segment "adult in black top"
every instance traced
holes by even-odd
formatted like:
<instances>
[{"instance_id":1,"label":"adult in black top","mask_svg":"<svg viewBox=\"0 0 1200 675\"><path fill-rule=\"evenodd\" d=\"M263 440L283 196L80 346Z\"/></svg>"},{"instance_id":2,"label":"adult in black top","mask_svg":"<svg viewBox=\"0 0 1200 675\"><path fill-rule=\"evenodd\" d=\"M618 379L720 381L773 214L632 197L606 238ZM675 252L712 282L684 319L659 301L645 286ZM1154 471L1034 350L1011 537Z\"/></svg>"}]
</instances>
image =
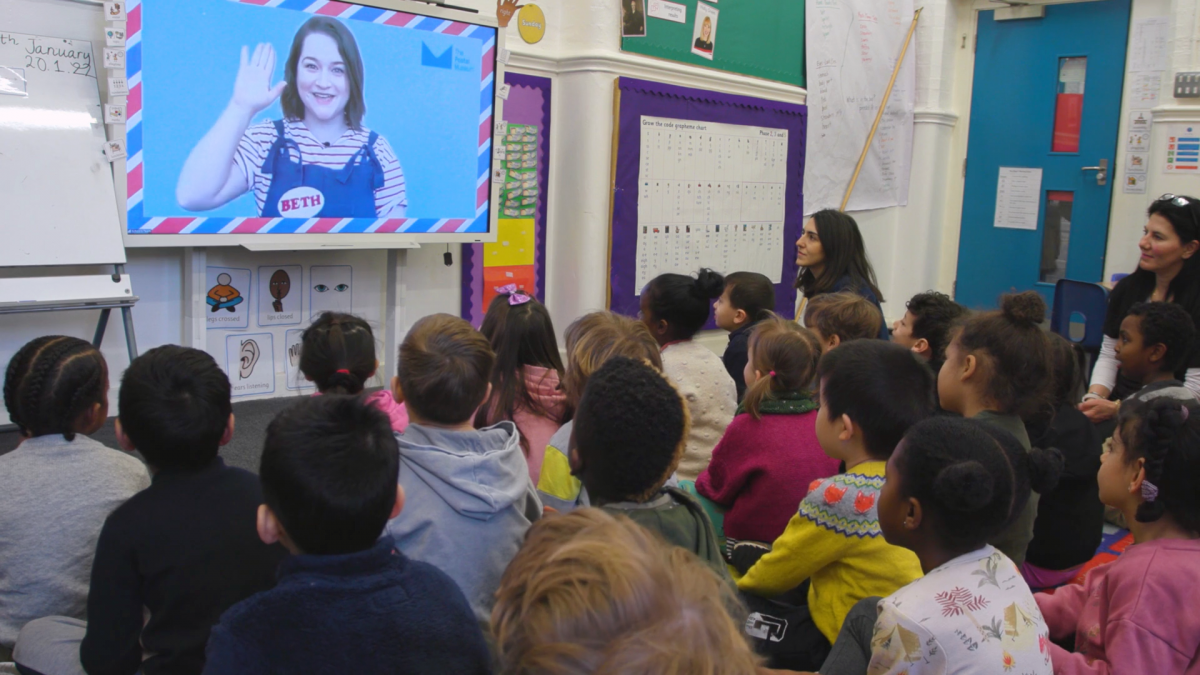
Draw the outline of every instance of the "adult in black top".
<instances>
[{"instance_id":1,"label":"adult in black top","mask_svg":"<svg viewBox=\"0 0 1200 675\"><path fill-rule=\"evenodd\" d=\"M711 38L712 30L712 23L711 18L706 16L703 20L701 30L701 35L697 37L694 43L694 48L702 51L709 52L713 52L713 42Z\"/></svg>"},{"instance_id":2,"label":"adult in black top","mask_svg":"<svg viewBox=\"0 0 1200 675\"><path fill-rule=\"evenodd\" d=\"M1088 391L1079 407L1092 422L1111 420L1116 414L1118 401L1140 388L1139 384L1119 380L1115 349L1121 323L1132 306L1141 302L1174 302L1185 308L1200 331L1200 230L1200 199L1186 196L1165 195L1150 205L1148 212L1149 217L1139 244L1141 254L1137 270L1117 284L1110 295L1104 325L1104 340ZM1193 349L1184 372L1176 374L1191 390L1200 394L1200 349Z\"/></svg>"},{"instance_id":3,"label":"adult in black top","mask_svg":"<svg viewBox=\"0 0 1200 675\"><path fill-rule=\"evenodd\" d=\"M827 293L850 292L863 296L874 304L883 319L881 303L884 299L879 289L873 269L867 257L862 236L855 220L844 212L829 209L817 212L805 223L801 237L797 242L797 263L802 269L795 286L800 291L796 316L803 323L803 313L808 301L815 296ZM889 336L886 320L882 320L879 338L887 340Z\"/></svg>"}]
</instances>

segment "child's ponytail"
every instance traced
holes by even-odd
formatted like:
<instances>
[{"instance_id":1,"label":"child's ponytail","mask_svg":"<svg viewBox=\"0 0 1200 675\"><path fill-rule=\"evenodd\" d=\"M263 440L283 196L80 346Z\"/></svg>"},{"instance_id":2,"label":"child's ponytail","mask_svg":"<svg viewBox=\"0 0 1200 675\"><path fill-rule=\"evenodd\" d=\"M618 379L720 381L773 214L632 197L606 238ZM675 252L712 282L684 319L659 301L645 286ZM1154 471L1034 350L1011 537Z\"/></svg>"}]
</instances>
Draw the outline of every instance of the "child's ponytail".
<instances>
[{"instance_id":1,"label":"child's ponytail","mask_svg":"<svg viewBox=\"0 0 1200 675\"><path fill-rule=\"evenodd\" d=\"M750 367L762 375L748 387L743 399L743 407L756 419L760 419L762 402L783 393L809 390L816 374L817 366L821 353L819 347L806 329L793 322L782 319L770 312L752 331L749 341L749 351L753 358Z\"/></svg>"},{"instance_id":2,"label":"child's ponytail","mask_svg":"<svg viewBox=\"0 0 1200 675\"><path fill-rule=\"evenodd\" d=\"M363 391L366 381L374 375L377 367L374 335L370 325L362 318L349 314L325 312L303 332L299 368L306 377L315 383L319 391L324 394L357 394Z\"/></svg>"},{"instance_id":3,"label":"child's ponytail","mask_svg":"<svg viewBox=\"0 0 1200 675\"><path fill-rule=\"evenodd\" d=\"M1168 512L1182 528L1191 532L1200 532L1200 405L1168 397L1163 397L1143 403L1135 403L1123 408L1118 430L1125 442L1124 462L1131 463L1143 458L1145 475L1142 490L1143 501L1136 513L1137 521L1147 523L1157 521Z\"/></svg>"}]
</instances>

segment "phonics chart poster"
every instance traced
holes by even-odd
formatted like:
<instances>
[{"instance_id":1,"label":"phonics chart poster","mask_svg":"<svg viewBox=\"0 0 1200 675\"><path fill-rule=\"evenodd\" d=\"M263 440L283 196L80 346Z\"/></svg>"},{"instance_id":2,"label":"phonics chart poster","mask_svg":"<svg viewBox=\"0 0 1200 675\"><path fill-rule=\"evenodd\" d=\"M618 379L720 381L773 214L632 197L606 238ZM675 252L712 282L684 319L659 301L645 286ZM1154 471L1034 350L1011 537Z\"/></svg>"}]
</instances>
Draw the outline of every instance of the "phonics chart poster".
<instances>
[{"instance_id":1,"label":"phonics chart poster","mask_svg":"<svg viewBox=\"0 0 1200 675\"><path fill-rule=\"evenodd\" d=\"M690 274L705 266L726 274L739 270L763 273L774 283L780 283L785 245L784 227L788 158L788 129L783 129L641 116L641 134L636 265L636 286L639 292L652 279L662 273Z\"/></svg>"}]
</instances>

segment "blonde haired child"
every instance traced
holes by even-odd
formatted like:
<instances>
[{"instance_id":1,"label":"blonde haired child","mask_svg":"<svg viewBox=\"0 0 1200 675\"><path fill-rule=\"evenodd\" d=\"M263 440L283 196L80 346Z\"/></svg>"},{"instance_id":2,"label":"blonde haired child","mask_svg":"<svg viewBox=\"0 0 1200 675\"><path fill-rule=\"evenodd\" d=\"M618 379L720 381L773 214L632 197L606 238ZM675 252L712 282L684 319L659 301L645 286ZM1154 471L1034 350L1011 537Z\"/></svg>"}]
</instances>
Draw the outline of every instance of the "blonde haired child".
<instances>
[{"instance_id":1,"label":"blonde haired child","mask_svg":"<svg viewBox=\"0 0 1200 675\"><path fill-rule=\"evenodd\" d=\"M745 619L729 586L686 550L664 544L657 536L626 518L586 507L567 515L542 520L531 529L525 544L503 575L491 621L502 672L550 675L687 673L691 675L754 675L757 661L739 628Z\"/></svg>"}]
</instances>

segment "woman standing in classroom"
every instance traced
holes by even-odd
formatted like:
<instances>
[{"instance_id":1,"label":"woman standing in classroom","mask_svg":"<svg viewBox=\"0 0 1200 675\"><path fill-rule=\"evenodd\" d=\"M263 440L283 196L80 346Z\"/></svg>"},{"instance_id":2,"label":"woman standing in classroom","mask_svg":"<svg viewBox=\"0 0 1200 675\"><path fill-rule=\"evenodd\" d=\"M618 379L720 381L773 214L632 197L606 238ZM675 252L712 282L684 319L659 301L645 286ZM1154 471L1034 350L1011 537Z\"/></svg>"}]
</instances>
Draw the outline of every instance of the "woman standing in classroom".
<instances>
[{"instance_id":1,"label":"woman standing in classroom","mask_svg":"<svg viewBox=\"0 0 1200 675\"><path fill-rule=\"evenodd\" d=\"M874 271L867 257L862 236L855 220L844 212L828 209L814 213L805 223L800 239L796 241L797 251L796 264L802 268L795 285L799 292L796 318L802 322L806 305L813 297L827 293L850 292L860 295L869 300L882 312L880 304L884 299L878 285ZM887 321L881 321L880 339L888 339Z\"/></svg>"},{"instance_id":2,"label":"woman standing in classroom","mask_svg":"<svg viewBox=\"0 0 1200 675\"><path fill-rule=\"evenodd\" d=\"M192 212L217 208L252 190L260 217L404 218L407 205L404 172L388 140L362 125L365 113L363 60L354 36L345 24L331 17L315 16L304 23L295 35L285 69L285 81L272 85L276 61L274 46L260 43L252 53L244 46L232 98L215 124L190 153L180 174L176 194L180 206ZM252 125L253 117L280 98L284 118Z\"/></svg>"}]
</instances>

